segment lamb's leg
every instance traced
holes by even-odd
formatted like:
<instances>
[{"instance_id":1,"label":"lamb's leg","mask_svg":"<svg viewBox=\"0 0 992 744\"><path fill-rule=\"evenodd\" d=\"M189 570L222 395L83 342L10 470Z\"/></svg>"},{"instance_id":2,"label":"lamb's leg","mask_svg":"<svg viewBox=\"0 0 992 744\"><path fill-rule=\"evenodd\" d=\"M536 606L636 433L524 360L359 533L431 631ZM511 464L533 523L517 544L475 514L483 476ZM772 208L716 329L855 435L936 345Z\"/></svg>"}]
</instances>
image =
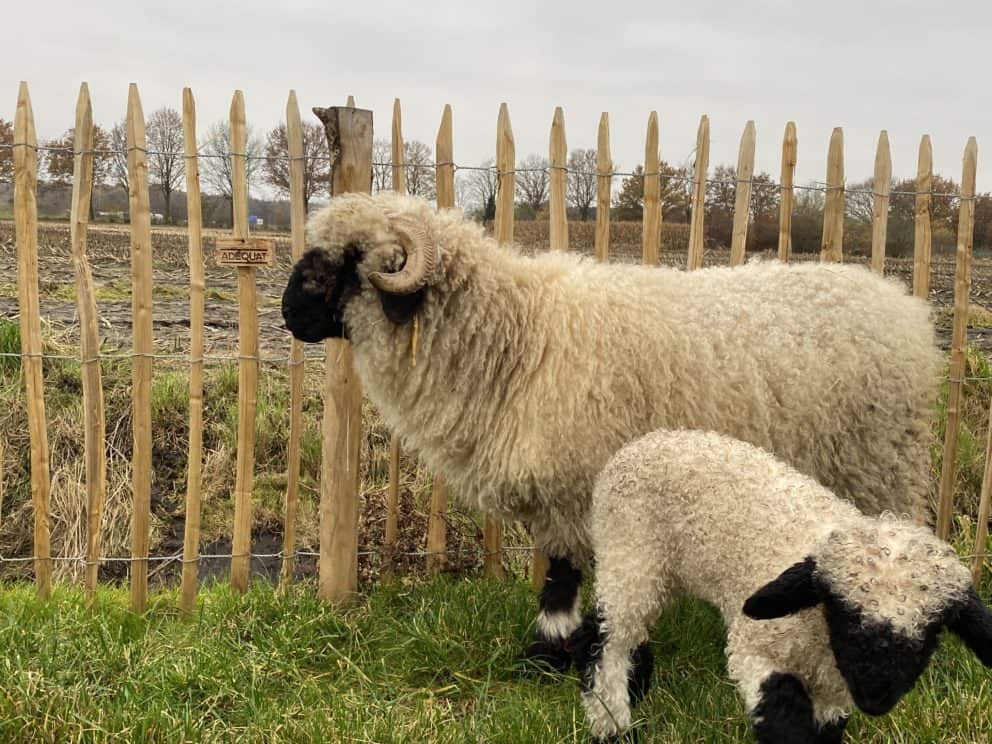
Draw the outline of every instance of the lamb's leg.
<instances>
[{"instance_id":1,"label":"lamb's leg","mask_svg":"<svg viewBox=\"0 0 992 744\"><path fill-rule=\"evenodd\" d=\"M627 732L632 720L632 708L647 695L653 668L653 656L646 641L639 643L634 639L642 635L604 634L601 629L601 618L590 615L573 637L577 663L581 668L582 700L590 730L596 742L612 741Z\"/></svg>"},{"instance_id":2,"label":"lamb's leg","mask_svg":"<svg viewBox=\"0 0 992 744\"><path fill-rule=\"evenodd\" d=\"M552 557L539 598L540 612L537 619L535 640L526 651L526 657L564 672L571 664L571 655L566 646L566 641L581 623L579 591L583 573L573 566L567 558Z\"/></svg>"},{"instance_id":3,"label":"lamb's leg","mask_svg":"<svg viewBox=\"0 0 992 744\"><path fill-rule=\"evenodd\" d=\"M751 713L752 720L757 740L762 744L797 744L816 743L820 732L814 718L813 706L809 696L800 680L792 674L776 673L769 674L762 682L760 688L760 700Z\"/></svg>"},{"instance_id":4,"label":"lamb's leg","mask_svg":"<svg viewBox=\"0 0 992 744\"><path fill-rule=\"evenodd\" d=\"M818 732L816 740L816 744L840 744L843 742L845 729L849 719L845 717L834 722L821 725Z\"/></svg>"},{"instance_id":5,"label":"lamb's leg","mask_svg":"<svg viewBox=\"0 0 992 744\"><path fill-rule=\"evenodd\" d=\"M597 570L597 592L598 616L588 616L571 640L576 662L581 672L583 704L591 733L596 741L609 741L626 733L632 721L632 709L648 692L653 666L653 658L647 643L650 629L654 624L669 593L660 570L653 570L652 561L646 556L637 574L618 575L618 570L626 567L623 563L614 571L609 551L603 551Z\"/></svg>"}]
</instances>

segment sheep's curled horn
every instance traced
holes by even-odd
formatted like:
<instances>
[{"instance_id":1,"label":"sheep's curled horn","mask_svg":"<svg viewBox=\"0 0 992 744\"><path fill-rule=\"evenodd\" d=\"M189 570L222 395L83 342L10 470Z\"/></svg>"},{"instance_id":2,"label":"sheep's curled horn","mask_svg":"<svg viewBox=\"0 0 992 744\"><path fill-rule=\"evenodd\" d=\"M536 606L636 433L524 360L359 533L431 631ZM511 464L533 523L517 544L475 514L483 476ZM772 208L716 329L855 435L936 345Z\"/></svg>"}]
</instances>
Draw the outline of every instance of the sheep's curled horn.
<instances>
[{"instance_id":1,"label":"sheep's curled horn","mask_svg":"<svg viewBox=\"0 0 992 744\"><path fill-rule=\"evenodd\" d=\"M437 247L429 238L424 226L417 221L407 216L397 216L393 218L391 226L397 237L397 241L405 254L405 262L401 270L393 273L371 272L368 277L370 283L381 292L396 295L407 295L415 293L423 287L435 267Z\"/></svg>"}]
</instances>

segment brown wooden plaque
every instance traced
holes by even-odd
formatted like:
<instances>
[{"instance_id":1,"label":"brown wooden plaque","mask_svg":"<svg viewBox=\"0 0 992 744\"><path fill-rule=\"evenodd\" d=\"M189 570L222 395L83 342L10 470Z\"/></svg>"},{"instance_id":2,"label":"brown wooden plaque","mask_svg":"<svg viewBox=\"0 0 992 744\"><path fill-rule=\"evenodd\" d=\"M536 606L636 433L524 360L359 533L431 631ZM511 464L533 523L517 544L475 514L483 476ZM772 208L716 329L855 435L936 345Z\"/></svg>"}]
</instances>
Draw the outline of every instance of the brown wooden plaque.
<instances>
[{"instance_id":1,"label":"brown wooden plaque","mask_svg":"<svg viewBox=\"0 0 992 744\"><path fill-rule=\"evenodd\" d=\"M216 243L216 249L215 256L217 265L245 267L264 266L271 266L274 260L275 246L275 240L268 238L257 238L253 237L248 239L230 238L217 238Z\"/></svg>"}]
</instances>

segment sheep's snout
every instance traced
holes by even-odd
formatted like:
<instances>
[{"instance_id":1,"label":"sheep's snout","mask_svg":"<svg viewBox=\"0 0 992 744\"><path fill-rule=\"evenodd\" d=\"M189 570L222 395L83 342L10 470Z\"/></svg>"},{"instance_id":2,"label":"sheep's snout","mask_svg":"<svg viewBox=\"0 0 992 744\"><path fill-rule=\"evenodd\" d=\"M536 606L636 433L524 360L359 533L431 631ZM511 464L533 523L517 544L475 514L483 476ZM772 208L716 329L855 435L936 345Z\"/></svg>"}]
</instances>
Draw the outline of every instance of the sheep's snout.
<instances>
[{"instance_id":1,"label":"sheep's snout","mask_svg":"<svg viewBox=\"0 0 992 744\"><path fill-rule=\"evenodd\" d=\"M939 619L925 628L921 636L909 636L895 628L888 621L880 622L866 618L859 608L835 597L830 597L826 603L826 616L831 646L837 666L857 707L864 712L874 716L883 715L892 709L905 694L911 690L929 662L937 645L941 624Z\"/></svg>"},{"instance_id":2,"label":"sheep's snout","mask_svg":"<svg viewBox=\"0 0 992 744\"><path fill-rule=\"evenodd\" d=\"M346 254L343 261L335 263L321 249L312 249L306 253L294 267L283 294L281 310L286 327L299 340L310 343L318 342L328 338L338 338L347 337L343 316L346 300L358 291L358 281L355 259Z\"/></svg>"}]
</instances>

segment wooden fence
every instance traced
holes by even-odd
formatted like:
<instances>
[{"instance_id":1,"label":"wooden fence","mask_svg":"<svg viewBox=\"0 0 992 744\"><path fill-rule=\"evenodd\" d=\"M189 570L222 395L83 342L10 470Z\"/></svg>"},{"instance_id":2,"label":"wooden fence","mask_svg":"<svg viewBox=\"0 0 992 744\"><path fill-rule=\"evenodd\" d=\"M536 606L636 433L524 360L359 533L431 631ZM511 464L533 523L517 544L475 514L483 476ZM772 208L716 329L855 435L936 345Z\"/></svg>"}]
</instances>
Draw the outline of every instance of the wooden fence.
<instances>
[{"instance_id":1,"label":"wooden fence","mask_svg":"<svg viewBox=\"0 0 992 744\"><path fill-rule=\"evenodd\" d=\"M28 86L20 84L14 127L15 211L22 360L30 437L31 491L35 528L32 560L39 595L50 594L52 560L49 530L50 471L43 384L36 199L38 148ZM133 330L133 509L130 575L132 609L141 612L147 603L151 477L154 466L151 443L151 384L153 371L151 239L145 125L138 89L130 86L126 120L129 184ZM357 591L358 471L362 395L347 341L326 341L326 383L320 493L319 593L329 600L343 600ZM86 84L81 85L76 111L71 223L71 244L81 338L87 526L84 587L92 599L101 558L100 524L106 489L105 429L98 312L86 245L89 204L93 187L93 115ZM203 457L204 265L195 101L187 88L182 94L190 275L189 439L181 604L186 613L194 607L200 550L201 482ZM237 270L239 311L237 456L230 578L233 588L244 592L249 581L259 348L255 266L239 265ZM946 539L953 513L955 470L965 358L975 202L977 146L973 137L964 149L956 263L955 297L946 427L936 532ZM349 105L313 110L324 124L332 154L332 194L372 189L372 113ZM304 373L303 344L293 340L289 362L290 422L281 581L291 582L295 568ZM657 265L663 220L658 115L651 111L646 127L642 253L644 264ZM549 139L550 249L569 250L565 113L558 107L553 113ZM843 260L844 174L843 132L837 128L829 141L821 261ZM496 174L499 183L494 230L497 241L512 242L514 229L515 155L509 108L502 104L496 122ZM290 92L286 108L291 212L291 256L297 260L304 251L304 154L301 118L295 93ZM238 90L230 108L233 220L232 239L249 241L245 100ZM927 298L930 272L929 204L932 169L929 137L922 138L917 180L913 292ZM697 133L687 267L695 271L703 263L710 120L702 116ZM753 122L747 122L740 142L730 263L745 261L756 134ZM608 114L599 120L595 176L597 191L595 255L601 262L609 259L612 165ZM882 131L876 151L871 266L883 272L891 167L887 134ZM791 121L786 125L782 148L778 257L789 261L798 131ZM436 142L437 206L455 207L455 164L452 143L452 109L445 105ZM427 565L434 573L445 568L447 494L442 478L434 478L426 540ZM398 515L399 444L391 442L384 553L396 549ZM991 438L980 502L973 563L976 580L982 570L992 488ZM484 571L491 576L503 575L501 524L487 517L484 526ZM392 188L406 190L400 100L395 101L392 123ZM539 585L547 559L535 554L533 577Z\"/></svg>"}]
</instances>

